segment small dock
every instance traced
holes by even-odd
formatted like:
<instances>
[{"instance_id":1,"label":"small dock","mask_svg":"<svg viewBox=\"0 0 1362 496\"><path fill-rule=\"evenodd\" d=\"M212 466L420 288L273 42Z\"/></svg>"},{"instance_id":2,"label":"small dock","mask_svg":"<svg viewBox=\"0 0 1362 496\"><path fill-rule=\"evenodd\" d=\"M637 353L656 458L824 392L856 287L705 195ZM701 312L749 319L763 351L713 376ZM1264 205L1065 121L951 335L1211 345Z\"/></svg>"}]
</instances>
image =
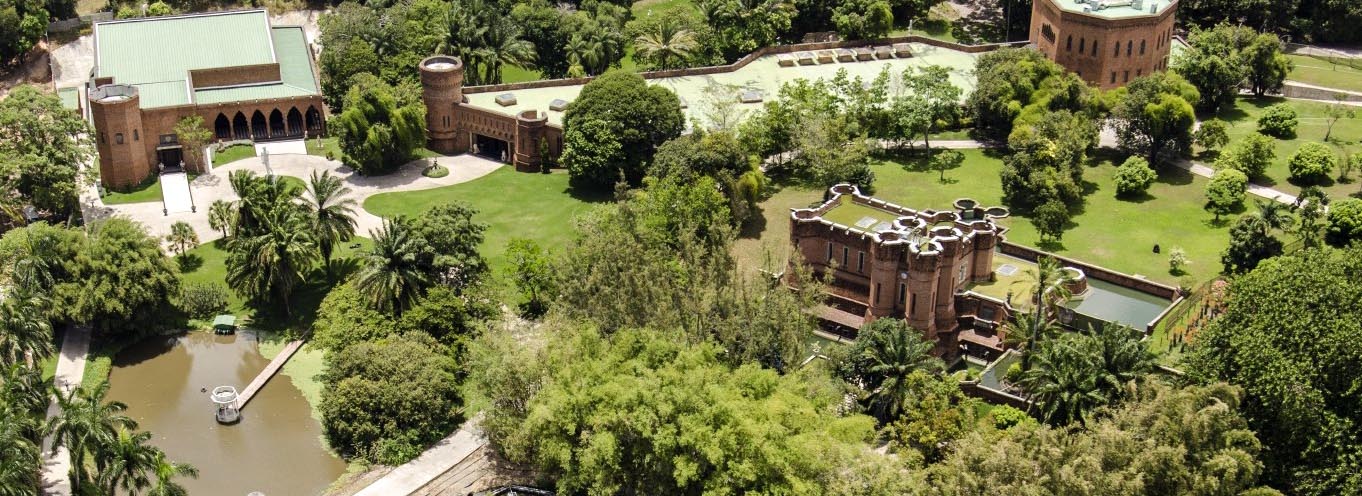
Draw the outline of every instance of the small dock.
<instances>
[{"instance_id":1,"label":"small dock","mask_svg":"<svg viewBox=\"0 0 1362 496\"><path fill-rule=\"evenodd\" d=\"M282 350L256 377L239 395L238 404L238 409L243 409L253 397L283 366L298 350L304 344L304 340L295 340L287 344Z\"/></svg>"}]
</instances>

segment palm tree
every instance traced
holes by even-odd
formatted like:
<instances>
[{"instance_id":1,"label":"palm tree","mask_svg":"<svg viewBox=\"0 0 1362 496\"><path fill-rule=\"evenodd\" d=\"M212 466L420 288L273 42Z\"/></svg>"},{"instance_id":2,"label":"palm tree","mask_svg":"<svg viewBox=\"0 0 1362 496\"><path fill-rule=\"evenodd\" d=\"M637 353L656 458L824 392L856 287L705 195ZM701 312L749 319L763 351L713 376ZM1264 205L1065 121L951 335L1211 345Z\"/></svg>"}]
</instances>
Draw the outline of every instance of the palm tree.
<instances>
[{"instance_id":1,"label":"palm tree","mask_svg":"<svg viewBox=\"0 0 1362 496\"><path fill-rule=\"evenodd\" d=\"M14 363L0 371L0 405L5 405L16 409L21 412L40 413L46 410L50 401L48 381L43 379L41 369L20 363ZM35 426L35 434L37 431L39 426Z\"/></svg>"},{"instance_id":2,"label":"palm tree","mask_svg":"<svg viewBox=\"0 0 1362 496\"><path fill-rule=\"evenodd\" d=\"M229 182L234 191L240 199L237 205L234 225L231 230L237 237L247 237L256 235L261 233L263 218L269 216L271 212L281 209L293 209L293 200L299 192L273 177L261 177L248 170L238 170L229 174Z\"/></svg>"},{"instance_id":3,"label":"palm tree","mask_svg":"<svg viewBox=\"0 0 1362 496\"><path fill-rule=\"evenodd\" d=\"M161 452L153 446L146 444L151 438L151 433L146 431L136 432L120 426L111 442L101 446L96 460L99 471L97 483L105 494L114 495L120 489L125 493L134 494L139 490L147 487L150 483L149 474L155 469L156 455Z\"/></svg>"},{"instance_id":4,"label":"palm tree","mask_svg":"<svg viewBox=\"0 0 1362 496\"><path fill-rule=\"evenodd\" d=\"M318 256L315 239L307 217L297 205L289 208L276 208L266 212L258 221L258 234L248 237L240 229L228 246L230 253L227 262L227 282L243 298L254 301L271 298L282 303L286 315L292 315L289 300L294 288L305 279L305 274L310 271Z\"/></svg>"},{"instance_id":5,"label":"palm tree","mask_svg":"<svg viewBox=\"0 0 1362 496\"><path fill-rule=\"evenodd\" d=\"M1142 377L1154 369L1154 359L1147 346L1141 339L1141 335L1138 331L1118 324L1109 323L1097 330L1094 338L1098 345L1099 352L1098 359L1101 370L1098 379L1098 385L1110 400L1122 397L1125 385Z\"/></svg>"},{"instance_id":6,"label":"palm tree","mask_svg":"<svg viewBox=\"0 0 1362 496\"><path fill-rule=\"evenodd\" d=\"M1099 385L1100 369L1093 356L1095 352L1091 346L1083 346L1092 340L1076 340L1085 336L1069 334L1057 339L1046 342L1041 348L1030 353L1035 355L1035 365L1024 373L1021 383L1033 405L1040 407L1042 419L1053 425L1060 426L1076 422L1083 423L1088 413L1108 402Z\"/></svg>"},{"instance_id":7,"label":"palm tree","mask_svg":"<svg viewBox=\"0 0 1362 496\"><path fill-rule=\"evenodd\" d=\"M164 453L157 451L154 457L153 472L156 478L151 488L147 491L146 496L188 496L187 490L174 481L175 477L185 477L198 478L198 470L189 464L171 462L166 459Z\"/></svg>"},{"instance_id":8,"label":"palm tree","mask_svg":"<svg viewBox=\"0 0 1362 496\"><path fill-rule=\"evenodd\" d=\"M1072 297L1068 285L1073 279L1073 274L1052 257L1043 256L1038 258L1035 268L1027 270L1026 275L1031 288L1031 302L1033 306L1031 316L1013 315L1008 327L1010 335L1014 333L1020 336L1024 336L1026 352L1023 356L1022 366L1024 370L1029 369L1031 351L1035 349L1040 340L1046 338L1054 326L1054 320L1057 307Z\"/></svg>"},{"instance_id":9,"label":"palm tree","mask_svg":"<svg viewBox=\"0 0 1362 496\"><path fill-rule=\"evenodd\" d=\"M485 43L482 48L484 56L482 61L486 75L484 82L491 84L499 84L502 80L502 65L511 65L526 68L532 67L536 57L534 44L521 38L522 31L519 25L507 17L497 17L486 32Z\"/></svg>"},{"instance_id":10,"label":"palm tree","mask_svg":"<svg viewBox=\"0 0 1362 496\"><path fill-rule=\"evenodd\" d=\"M1259 199L1255 199L1254 202L1257 208L1256 217L1262 221L1260 225L1261 233L1266 236L1270 234L1269 230L1287 230L1294 222L1294 217L1291 215L1289 206L1275 200Z\"/></svg>"},{"instance_id":11,"label":"palm tree","mask_svg":"<svg viewBox=\"0 0 1362 496\"><path fill-rule=\"evenodd\" d=\"M645 60L651 60L658 69L672 69L685 67L694 53L699 47L699 42L694 32L681 26L680 23L669 20L665 20L658 24L655 31L641 34L634 40L637 56Z\"/></svg>"},{"instance_id":12,"label":"palm tree","mask_svg":"<svg viewBox=\"0 0 1362 496\"><path fill-rule=\"evenodd\" d=\"M229 237L229 229L236 221L236 212L232 203L224 200L219 199L213 202L209 209L209 223L211 228L221 232L223 238Z\"/></svg>"},{"instance_id":13,"label":"palm tree","mask_svg":"<svg viewBox=\"0 0 1362 496\"><path fill-rule=\"evenodd\" d=\"M309 179L307 200L317 244L323 259L324 266L329 267L332 254L337 243L349 241L354 235L356 224L354 208L358 205L353 199L347 197L352 191L346 186L339 177L332 176L329 171L325 171L320 175L314 170Z\"/></svg>"},{"instance_id":14,"label":"palm tree","mask_svg":"<svg viewBox=\"0 0 1362 496\"><path fill-rule=\"evenodd\" d=\"M18 410L7 404L2 404L0 408L0 461L0 496L21 496L36 495L39 482L37 475L41 467L40 450L31 437L36 425L35 417L28 412Z\"/></svg>"},{"instance_id":15,"label":"palm tree","mask_svg":"<svg viewBox=\"0 0 1362 496\"><path fill-rule=\"evenodd\" d=\"M41 311L46 307L46 299L25 289L15 288L10 294L0 298L0 365L9 365L23 363L31 367L36 359L44 357L53 352L51 323Z\"/></svg>"},{"instance_id":16,"label":"palm tree","mask_svg":"<svg viewBox=\"0 0 1362 496\"><path fill-rule=\"evenodd\" d=\"M46 430L52 436L54 444L67 447L73 459L80 460L87 455L93 455L96 460L100 459L99 449L114 441L118 428L135 429L137 423L122 413L126 410L126 405L116 401L104 401L110 386L106 380L91 389L81 387L65 392L55 391L61 413L49 420ZM85 487L91 482L82 463L73 463L72 468L73 482L78 487Z\"/></svg>"},{"instance_id":17,"label":"palm tree","mask_svg":"<svg viewBox=\"0 0 1362 496\"><path fill-rule=\"evenodd\" d=\"M364 264L356 279L357 288L363 293L369 295L374 308L398 315L420 298L431 283L431 279L420 263L423 241L413 235L409 222L404 218L400 217L393 220L386 220L379 231L369 231L375 245L364 255Z\"/></svg>"},{"instance_id":18,"label":"palm tree","mask_svg":"<svg viewBox=\"0 0 1362 496\"><path fill-rule=\"evenodd\" d=\"M597 69L601 64L605 57L603 44L598 40L589 38L579 33L574 33L565 47L570 65L569 75L573 77L580 77L599 73Z\"/></svg>"},{"instance_id":19,"label":"palm tree","mask_svg":"<svg viewBox=\"0 0 1362 496\"><path fill-rule=\"evenodd\" d=\"M909 327L903 320L886 318L877 320L865 328L859 338L867 341L864 346L858 346L860 353L859 359L863 361L870 392L868 399L873 414L882 423L890 422L901 414L903 402L912 387L909 376L918 371L934 373L944 368L942 362L931 354L935 344L928 340L918 331Z\"/></svg>"},{"instance_id":20,"label":"palm tree","mask_svg":"<svg viewBox=\"0 0 1362 496\"><path fill-rule=\"evenodd\" d=\"M172 224L170 233L166 237L166 241L174 247L178 255L184 255L189 248L198 244L198 238L192 226L184 221L178 221Z\"/></svg>"},{"instance_id":21,"label":"palm tree","mask_svg":"<svg viewBox=\"0 0 1362 496\"><path fill-rule=\"evenodd\" d=\"M58 240L51 236L49 231L30 232L24 238L25 248L20 256L15 260L12 274L16 286L32 291L45 293L56 282L53 273L58 261L51 258L56 252Z\"/></svg>"}]
</instances>

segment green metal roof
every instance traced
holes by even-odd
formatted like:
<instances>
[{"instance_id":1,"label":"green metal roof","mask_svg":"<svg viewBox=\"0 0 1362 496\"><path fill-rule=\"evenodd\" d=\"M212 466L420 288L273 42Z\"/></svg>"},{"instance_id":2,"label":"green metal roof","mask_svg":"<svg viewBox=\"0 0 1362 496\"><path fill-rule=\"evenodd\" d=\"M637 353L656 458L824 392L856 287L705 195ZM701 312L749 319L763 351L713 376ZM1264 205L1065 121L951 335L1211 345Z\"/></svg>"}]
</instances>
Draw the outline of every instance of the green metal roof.
<instances>
[{"instance_id":1,"label":"green metal roof","mask_svg":"<svg viewBox=\"0 0 1362 496\"><path fill-rule=\"evenodd\" d=\"M1109 19L1118 19L1157 15L1167 10L1174 0L1095 0L1088 2L1077 0L1052 0L1052 2L1064 10ZM1084 11L1085 6L1090 10Z\"/></svg>"},{"instance_id":2,"label":"green metal roof","mask_svg":"<svg viewBox=\"0 0 1362 496\"><path fill-rule=\"evenodd\" d=\"M305 37L298 26L272 28L265 10L248 10L95 23L94 31L96 48L95 77L112 77L117 84L129 84L138 87L142 109L197 103L212 103L316 94L317 90ZM189 70L273 63L280 63L282 82L195 91L192 97L187 81Z\"/></svg>"}]
</instances>

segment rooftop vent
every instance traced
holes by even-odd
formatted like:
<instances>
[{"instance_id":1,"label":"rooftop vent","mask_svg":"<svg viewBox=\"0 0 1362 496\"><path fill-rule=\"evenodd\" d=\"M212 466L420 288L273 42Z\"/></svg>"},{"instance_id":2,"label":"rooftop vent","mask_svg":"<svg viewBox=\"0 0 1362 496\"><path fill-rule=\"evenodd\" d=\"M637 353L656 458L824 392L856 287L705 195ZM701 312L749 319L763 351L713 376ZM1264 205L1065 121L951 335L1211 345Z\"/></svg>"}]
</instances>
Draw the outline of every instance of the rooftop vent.
<instances>
[{"instance_id":1,"label":"rooftop vent","mask_svg":"<svg viewBox=\"0 0 1362 496\"><path fill-rule=\"evenodd\" d=\"M787 53L777 54L777 61L779 66L784 67L790 67L794 66L796 62L794 56Z\"/></svg>"},{"instance_id":2,"label":"rooftop vent","mask_svg":"<svg viewBox=\"0 0 1362 496\"><path fill-rule=\"evenodd\" d=\"M561 99L555 99L550 102L549 109L552 111L563 111L569 103L565 100Z\"/></svg>"},{"instance_id":3,"label":"rooftop vent","mask_svg":"<svg viewBox=\"0 0 1362 496\"><path fill-rule=\"evenodd\" d=\"M504 107L507 106L517 105L517 100L513 93L503 93L505 94L498 95L495 99L496 103Z\"/></svg>"},{"instance_id":4,"label":"rooftop vent","mask_svg":"<svg viewBox=\"0 0 1362 496\"><path fill-rule=\"evenodd\" d=\"M1150 14L1154 14L1158 13L1159 9L1159 6L1157 2L1152 2L1150 6Z\"/></svg>"},{"instance_id":5,"label":"rooftop vent","mask_svg":"<svg viewBox=\"0 0 1362 496\"><path fill-rule=\"evenodd\" d=\"M741 93L739 99L741 103L760 103L763 99L763 95L761 91L757 90L748 90Z\"/></svg>"}]
</instances>

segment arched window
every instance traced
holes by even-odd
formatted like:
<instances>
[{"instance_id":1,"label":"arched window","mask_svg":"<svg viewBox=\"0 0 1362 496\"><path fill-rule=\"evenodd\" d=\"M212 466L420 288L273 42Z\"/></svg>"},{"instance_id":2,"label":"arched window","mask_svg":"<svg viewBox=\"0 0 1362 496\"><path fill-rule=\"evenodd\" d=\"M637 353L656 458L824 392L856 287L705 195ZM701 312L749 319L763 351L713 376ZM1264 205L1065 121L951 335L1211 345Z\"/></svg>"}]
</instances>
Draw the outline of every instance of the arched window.
<instances>
[{"instance_id":1,"label":"arched window","mask_svg":"<svg viewBox=\"0 0 1362 496\"><path fill-rule=\"evenodd\" d=\"M1146 40L1142 40L1141 42L1140 53L1141 56L1145 55L1146 51Z\"/></svg>"},{"instance_id":2,"label":"arched window","mask_svg":"<svg viewBox=\"0 0 1362 496\"><path fill-rule=\"evenodd\" d=\"M1073 39L1071 34L1067 38L1066 47L1066 51L1072 51L1073 47L1073 42L1072 44Z\"/></svg>"},{"instance_id":3,"label":"arched window","mask_svg":"<svg viewBox=\"0 0 1362 496\"><path fill-rule=\"evenodd\" d=\"M222 140L231 140L231 124L229 119L224 114L220 113L215 120L215 124L214 125L216 138Z\"/></svg>"},{"instance_id":4,"label":"arched window","mask_svg":"<svg viewBox=\"0 0 1362 496\"><path fill-rule=\"evenodd\" d=\"M1094 40L1094 42L1092 46L1092 55L1093 57L1097 57L1099 52L1099 42L1098 40Z\"/></svg>"},{"instance_id":5,"label":"arched window","mask_svg":"<svg viewBox=\"0 0 1362 496\"><path fill-rule=\"evenodd\" d=\"M1116 42L1113 57L1119 57L1120 53L1120 46L1119 42L1120 41Z\"/></svg>"},{"instance_id":6,"label":"arched window","mask_svg":"<svg viewBox=\"0 0 1362 496\"><path fill-rule=\"evenodd\" d=\"M1086 51L1086 39L1081 37L1080 40L1079 50L1080 54L1085 53Z\"/></svg>"},{"instance_id":7,"label":"arched window","mask_svg":"<svg viewBox=\"0 0 1362 496\"><path fill-rule=\"evenodd\" d=\"M1133 54L1133 40L1128 40L1127 45L1126 55L1129 57Z\"/></svg>"}]
</instances>

